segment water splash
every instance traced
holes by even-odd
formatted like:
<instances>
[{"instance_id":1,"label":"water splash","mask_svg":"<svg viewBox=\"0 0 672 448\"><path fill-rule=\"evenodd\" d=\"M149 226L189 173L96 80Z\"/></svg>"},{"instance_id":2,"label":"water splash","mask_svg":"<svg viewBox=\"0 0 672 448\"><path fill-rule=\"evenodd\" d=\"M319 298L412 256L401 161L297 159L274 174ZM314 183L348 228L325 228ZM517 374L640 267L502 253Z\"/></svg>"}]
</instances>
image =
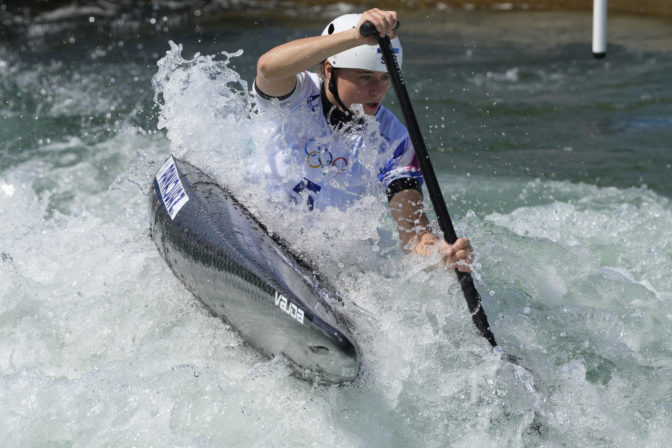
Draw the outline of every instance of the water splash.
<instances>
[{"instance_id":1,"label":"water splash","mask_svg":"<svg viewBox=\"0 0 672 448\"><path fill-rule=\"evenodd\" d=\"M155 92L154 99L159 108L158 129L166 129L173 154L194 164L212 176L229 189L274 233L278 234L298 250L317 262L332 265L336 262L349 263L374 258L379 250L379 227L389 227L385 197L374 174L367 183L363 195L353 200L347 211L332 206L310 212L301 205L290 203L286 194L279 193L260 172L263 160L270 156L266 152L275 129L268 124L275 110L259 111L247 83L231 66L231 60L241 55L243 50L233 53L222 52L223 59L217 56L204 56L197 53L190 59L183 58L183 46L170 42L170 50L158 63L158 70L152 81ZM375 119L364 117L367 123L363 146L377 148L383 143ZM360 151L359 158L366 169L372 172L380 156L378 151ZM327 143L342 144L347 134L335 133ZM332 187L346 189L348 185L340 185L337 175L326 179ZM280 127L288 126L288 122L281 122Z\"/></svg>"}]
</instances>

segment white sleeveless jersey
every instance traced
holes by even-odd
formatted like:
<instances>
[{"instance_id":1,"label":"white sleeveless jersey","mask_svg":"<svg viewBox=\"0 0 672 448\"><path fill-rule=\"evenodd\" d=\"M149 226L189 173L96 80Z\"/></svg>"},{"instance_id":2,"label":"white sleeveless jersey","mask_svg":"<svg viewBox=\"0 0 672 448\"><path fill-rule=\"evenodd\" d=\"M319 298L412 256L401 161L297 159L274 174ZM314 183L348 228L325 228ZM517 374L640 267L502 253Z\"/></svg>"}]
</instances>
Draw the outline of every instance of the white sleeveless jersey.
<instances>
[{"instance_id":1,"label":"white sleeveless jersey","mask_svg":"<svg viewBox=\"0 0 672 448\"><path fill-rule=\"evenodd\" d=\"M289 195L290 200L306 205L310 209L331 206L344 209L356 198L380 189L381 184L384 189L396 179L412 178L422 182L422 177L407 130L389 110L381 105L374 117L364 116L363 124L349 124L353 130L335 130L328 123L323 113L321 94L322 79L314 73L303 72L298 74L296 87L290 96L281 100L264 98L254 91L260 111L272 123L271 136L266 145L264 157L256 158L260 163L256 170L272 189L280 189Z\"/></svg>"}]
</instances>

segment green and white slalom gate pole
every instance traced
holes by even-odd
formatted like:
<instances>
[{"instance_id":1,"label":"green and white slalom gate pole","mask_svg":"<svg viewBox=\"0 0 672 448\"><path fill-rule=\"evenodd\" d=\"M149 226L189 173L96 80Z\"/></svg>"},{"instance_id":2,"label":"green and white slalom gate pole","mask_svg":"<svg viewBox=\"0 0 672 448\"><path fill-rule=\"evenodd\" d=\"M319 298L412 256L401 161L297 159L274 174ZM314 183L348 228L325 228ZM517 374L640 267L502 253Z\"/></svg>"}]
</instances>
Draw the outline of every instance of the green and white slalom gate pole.
<instances>
[{"instance_id":1,"label":"green and white slalom gate pole","mask_svg":"<svg viewBox=\"0 0 672 448\"><path fill-rule=\"evenodd\" d=\"M450 217L414 113L405 85L402 74L393 51L390 40L387 36L381 38L374 25L370 22L366 22L360 26L360 32L364 37L376 36L395 91L401 106L409 133L430 197L441 230L447 242L452 245L458 239ZM481 297L476 289L471 274L456 270L457 277L460 284L474 323L481 335L494 347L498 345L490 328L487 317L481 305Z\"/></svg>"}]
</instances>

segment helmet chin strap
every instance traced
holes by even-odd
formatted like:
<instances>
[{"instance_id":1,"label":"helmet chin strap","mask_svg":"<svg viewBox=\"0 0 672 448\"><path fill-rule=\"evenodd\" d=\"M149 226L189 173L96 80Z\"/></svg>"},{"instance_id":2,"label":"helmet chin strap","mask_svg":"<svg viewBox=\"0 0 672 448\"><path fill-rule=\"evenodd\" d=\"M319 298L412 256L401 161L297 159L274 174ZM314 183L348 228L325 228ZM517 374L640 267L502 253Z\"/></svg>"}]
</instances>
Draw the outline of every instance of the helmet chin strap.
<instances>
[{"instance_id":1,"label":"helmet chin strap","mask_svg":"<svg viewBox=\"0 0 672 448\"><path fill-rule=\"evenodd\" d=\"M353 114L349 108L345 106L340 97L338 93L337 86L337 80L338 76L337 75L338 69L332 66L331 76L330 76L328 84L328 88L334 97L337 103L343 110L347 116L352 116Z\"/></svg>"}]
</instances>

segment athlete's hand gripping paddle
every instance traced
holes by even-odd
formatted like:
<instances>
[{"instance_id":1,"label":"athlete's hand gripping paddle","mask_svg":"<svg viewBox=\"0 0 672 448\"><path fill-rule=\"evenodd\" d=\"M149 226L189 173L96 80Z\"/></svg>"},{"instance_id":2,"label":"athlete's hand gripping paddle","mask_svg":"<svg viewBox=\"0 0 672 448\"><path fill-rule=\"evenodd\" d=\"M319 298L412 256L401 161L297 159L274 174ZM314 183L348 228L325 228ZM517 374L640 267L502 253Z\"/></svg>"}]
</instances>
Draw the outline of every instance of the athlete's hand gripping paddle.
<instances>
[{"instance_id":1,"label":"athlete's hand gripping paddle","mask_svg":"<svg viewBox=\"0 0 672 448\"><path fill-rule=\"evenodd\" d=\"M370 22L365 22L360 27L360 33L365 37L376 36L395 91L401 106L409 133L430 197L441 230L447 242L452 245L456 242L457 237L423 139L406 89L402 74L393 51L389 38L385 36L381 38L374 25ZM474 285L473 280L470 274L456 270L457 277L460 284L474 323L480 334L488 340L493 347L498 345L488 323L487 317L481 305L481 298Z\"/></svg>"}]
</instances>

